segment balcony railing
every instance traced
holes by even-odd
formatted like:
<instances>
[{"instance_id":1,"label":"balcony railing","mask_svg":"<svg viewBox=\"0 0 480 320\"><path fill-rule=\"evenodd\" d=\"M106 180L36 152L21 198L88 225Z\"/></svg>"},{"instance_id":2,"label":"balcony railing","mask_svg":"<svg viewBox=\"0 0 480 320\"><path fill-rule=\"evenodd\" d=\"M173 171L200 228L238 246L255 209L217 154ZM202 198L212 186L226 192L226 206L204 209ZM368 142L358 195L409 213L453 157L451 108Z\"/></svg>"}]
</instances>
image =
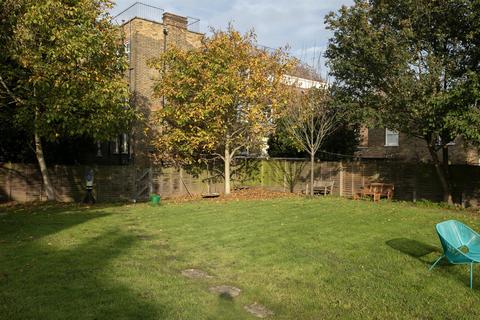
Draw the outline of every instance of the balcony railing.
<instances>
[{"instance_id":1,"label":"balcony railing","mask_svg":"<svg viewBox=\"0 0 480 320\"><path fill-rule=\"evenodd\" d=\"M159 23L162 23L165 10L159 7L158 7L140 2L137 2L117 14L112 18L112 22L118 25L122 25L127 22L135 18L139 18ZM200 19L195 18L193 17L187 16L188 26L187 24L187 29L194 32L200 32Z\"/></svg>"}]
</instances>

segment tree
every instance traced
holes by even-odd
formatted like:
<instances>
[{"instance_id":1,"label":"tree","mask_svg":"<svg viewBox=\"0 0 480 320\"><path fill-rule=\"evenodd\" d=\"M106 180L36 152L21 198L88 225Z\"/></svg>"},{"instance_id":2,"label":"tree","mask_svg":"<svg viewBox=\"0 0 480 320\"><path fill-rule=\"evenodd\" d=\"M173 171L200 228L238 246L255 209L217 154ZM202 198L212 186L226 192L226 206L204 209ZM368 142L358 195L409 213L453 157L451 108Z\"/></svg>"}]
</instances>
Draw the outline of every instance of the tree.
<instances>
[{"instance_id":1,"label":"tree","mask_svg":"<svg viewBox=\"0 0 480 320\"><path fill-rule=\"evenodd\" d=\"M307 152L310 158L310 194L314 196L314 165L315 157L318 151L322 146L328 136L336 129L341 117L340 109L332 103L330 91L326 88L321 87L319 88L313 87L305 91L299 91L296 95L296 99L292 99L292 103L285 108L282 118L283 126L290 137L299 148Z\"/></svg>"},{"instance_id":2,"label":"tree","mask_svg":"<svg viewBox=\"0 0 480 320\"><path fill-rule=\"evenodd\" d=\"M302 160L285 160L276 159L270 162L274 169L274 178L279 182L283 183L284 187L288 187L289 192L292 193L294 192L295 188L301 177L302 172L306 165L306 162Z\"/></svg>"},{"instance_id":3,"label":"tree","mask_svg":"<svg viewBox=\"0 0 480 320\"><path fill-rule=\"evenodd\" d=\"M14 104L14 120L16 125L33 135L35 143L35 152L40 168L48 199L55 200L55 193L49 177L44 154L43 141L55 141L61 138L87 136L97 140L106 140L126 128L135 113L128 105L128 87L124 77L127 65L122 46L121 33L118 28L112 25L107 11L113 4L108 0L74 0L70 1L52 0L26 0L20 1L4 0L0 3L3 17L0 23L1 31L10 30L8 34L2 34L2 46L0 56L3 64L0 70L0 91L4 104Z\"/></svg>"},{"instance_id":4,"label":"tree","mask_svg":"<svg viewBox=\"0 0 480 320\"><path fill-rule=\"evenodd\" d=\"M336 125L336 129L327 136L321 148L320 153L316 154L317 159L324 160L341 159L345 157L350 158L352 157L357 149L359 142L359 131L358 126L354 122L350 123L346 116ZM293 140L285 129L281 121L279 121L276 126L275 133L269 137L268 146L268 153L270 157L275 157L306 158L309 154L298 146L298 144Z\"/></svg>"},{"instance_id":5,"label":"tree","mask_svg":"<svg viewBox=\"0 0 480 320\"><path fill-rule=\"evenodd\" d=\"M202 48L186 51L176 48L169 49L150 64L159 71L159 78L154 88L155 96L164 98L166 105L157 113L159 130L155 144L159 158L172 160L181 164L192 164L206 155L215 155L222 159L224 166L225 194L230 194L231 161L239 151L260 149L265 143L265 139L273 129L276 110L288 100L282 79L293 63L282 49L271 52L258 47L254 31L242 35L230 25L227 31L213 30L212 36L204 39Z\"/></svg>"},{"instance_id":6,"label":"tree","mask_svg":"<svg viewBox=\"0 0 480 320\"><path fill-rule=\"evenodd\" d=\"M335 79L334 88L336 98L343 103L347 104L370 123L387 127L424 140L427 146L444 192L444 200L452 204L452 188L449 177L448 154L448 143L460 135L470 143L480 143L480 110L477 103L480 94L479 75L480 57L479 44L480 26L478 22L480 6L478 1L461 0L379 1L356 0L352 7L342 7L338 13L330 13L326 18L327 27L335 32L326 52L331 73ZM438 153L439 149L443 152L442 160Z\"/></svg>"}]
</instances>

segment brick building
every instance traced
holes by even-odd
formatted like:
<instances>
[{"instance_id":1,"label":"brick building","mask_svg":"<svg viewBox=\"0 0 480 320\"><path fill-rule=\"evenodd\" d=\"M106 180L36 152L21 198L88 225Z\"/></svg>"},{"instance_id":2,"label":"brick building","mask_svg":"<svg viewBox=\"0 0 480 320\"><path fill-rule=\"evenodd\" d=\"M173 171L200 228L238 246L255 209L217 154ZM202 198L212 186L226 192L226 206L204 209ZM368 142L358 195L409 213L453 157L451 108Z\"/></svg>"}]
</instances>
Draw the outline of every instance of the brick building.
<instances>
[{"instance_id":1,"label":"brick building","mask_svg":"<svg viewBox=\"0 0 480 320\"><path fill-rule=\"evenodd\" d=\"M195 30L199 20L166 12L159 8L140 3L136 3L122 12L114 18L115 23L119 24L123 33L125 50L128 57L129 68L126 76L128 81L132 97L131 103L141 112L143 119L135 124L132 132L121 134L113 141L105 143L97 143L96 163L109 164L135 164L141 166L148 166L151 136L150 123L152 111L158 110L162 105L162 100L153 98L153 86L157 72L152 68L148 66L148 61L159 56L165 50L172 46L188 49L200 47L203 34Z\"/></svg>"},{"instance_id":2,"label":"brick building","mask_svg":"<svg viewBox=\"0 0 480 320\"><path fill-rule=\"evenodd\" d=\"M409 162L430 162L431 158L425 141L419 138L411 137L404 133L398 132L383 128L362 128L360 134L360 144L356 156L363 158L376 159L388 159L399 160ZM480 165L480 156L477 149L466 145L460 136L452 142L448 144L449 152L449 159L451 164L457 164Z\"/></svg>"},{"instance_id":3,"label":"brick building","mask_svg":"<svg viewBox=\"0 0 480 320\"><path fill-rule=\"evenodd\" d=\"M134 164L140 167L146 167L150 165L149 153L151 149L152 132L150 122L152 113L162 107L162 99L153 98L153 91L154 81L158 74L156 70L148 66L148 61L157 57L171 46L182 48L187 50L200 47L204 35L197 30L199 20L194 18L182 16L166 12L159 8L137 2L133 5L114 17L114 22L120 25L124 38L125 51L128 56L129 66L127 77L132 95L132 103L143 116L143 120L135 125L133 132L119 135L114 141L97 144L97 152L96 163L111 164ZM300 69L290 75L285 75L284 79L285 83L303 89L325 86L324 82L318 80L306 69ZM261 153L266 154L265 146Z\"/></svg>"}]
</instances>

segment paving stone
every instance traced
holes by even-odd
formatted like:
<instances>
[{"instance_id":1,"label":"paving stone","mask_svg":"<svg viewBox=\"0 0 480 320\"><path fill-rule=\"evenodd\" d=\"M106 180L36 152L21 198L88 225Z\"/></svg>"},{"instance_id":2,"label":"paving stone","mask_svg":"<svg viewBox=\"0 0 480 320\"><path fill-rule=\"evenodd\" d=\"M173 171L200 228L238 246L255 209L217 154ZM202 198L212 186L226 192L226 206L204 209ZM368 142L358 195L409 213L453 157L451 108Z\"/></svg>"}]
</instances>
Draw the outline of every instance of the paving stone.
<instances>
[{"instance_id":1,"label":"paving stone","mask_svg":"<svg viewBox=\"0 0 480 320\"><path fill-rule=\"evenodd\" d=\"M241 289L231 286L223 285L219 285L221 286L215 286L208 289L212 293L218 294L220 297L228 299L232 299L236 297L240 294L241 290Z\"/></svg>"},{"instance_id":2,"label":"paving stone","mask_svg":"<svg viewBox=\"0 0 480 320\"><path fill-rule=\"evenodd\" d=\"M195 279L208 278L212 278L212 276L208 275L208 273L202 270L198 269L186 269L181 272L182 274L183 275L189 278Z\"/></svg>"},{"instance_id":3,"label":"paving stone","mask_svg":"<svg viewBox=\"0 0 480 320\"><path fill-rule=\"evenodd\" d=\"M265 318L269 316L274 315L274 312L268 309L264 306L260 304L256 303L254 303L244 307L246 311L259 318Z\"/></svg>"}]
</instances>

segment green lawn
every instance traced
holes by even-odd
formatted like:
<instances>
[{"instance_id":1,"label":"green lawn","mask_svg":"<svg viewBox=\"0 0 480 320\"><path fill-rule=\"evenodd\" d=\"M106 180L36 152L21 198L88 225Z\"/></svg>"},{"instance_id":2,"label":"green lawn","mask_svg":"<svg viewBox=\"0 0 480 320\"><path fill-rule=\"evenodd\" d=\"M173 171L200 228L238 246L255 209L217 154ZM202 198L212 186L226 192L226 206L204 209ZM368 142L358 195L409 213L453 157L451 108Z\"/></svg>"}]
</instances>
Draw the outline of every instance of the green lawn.
<instances>
[{"instance_id":1,"label":"green lawn","mask_svg":"<svg viewBox=\"0 0 480 320\"><path fill-rule=\"evenodd\" d=\"M440 247L433 226L440 221L454 217L480 230L480 220L466 213L394 203L374 203L333 198L308 199L295 198L260 201L198 202L151 207L145 204L125 206L101 206L91 209L74 206L52 207L43 206L30 209L9 209L0 214L0 319L255 319L243 307L256 301L276 313L271 319L478 319L480 315L480 288L477 267L474 289L470 291L467 267L443 265L428 273L428 265L439 255ZM232 285L243 290L234 300L209 293L209 287L223 284ZM188 268L200 268L214 277L206 279L188 279L180 271Z\"/></svg>"}]
</instances>

